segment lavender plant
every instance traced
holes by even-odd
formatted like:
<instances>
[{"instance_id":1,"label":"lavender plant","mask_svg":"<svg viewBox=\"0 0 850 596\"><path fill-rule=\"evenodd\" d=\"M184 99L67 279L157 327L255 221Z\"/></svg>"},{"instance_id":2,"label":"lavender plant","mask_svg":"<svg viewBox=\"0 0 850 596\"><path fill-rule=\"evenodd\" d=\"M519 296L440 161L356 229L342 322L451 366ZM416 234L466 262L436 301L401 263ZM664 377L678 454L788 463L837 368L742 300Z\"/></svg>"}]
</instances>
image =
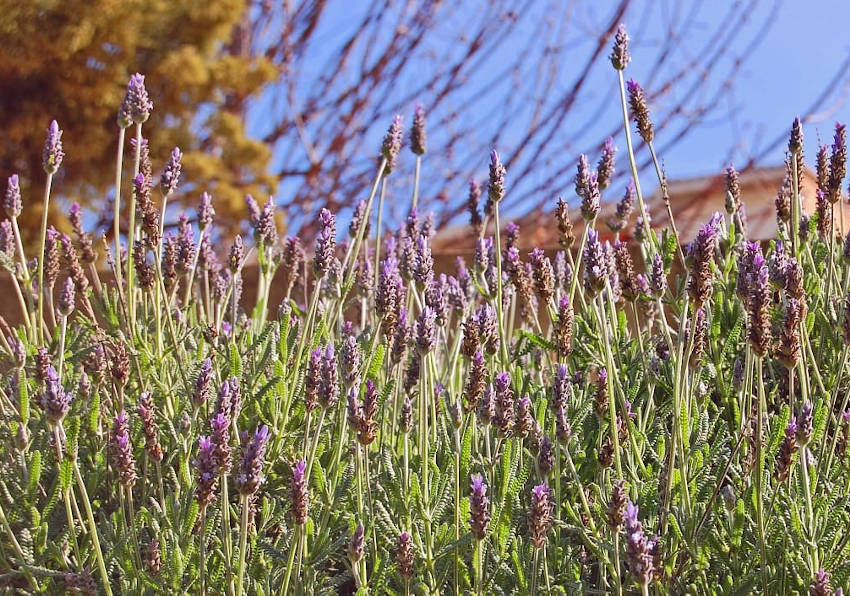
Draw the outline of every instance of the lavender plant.
<instances>
[{"instance_id":1,"label":"lavender plant","mask_svg":"<svg viewBox=\"0 0 850 596\"><path fill-rule=\"evenodd\" d=\"M710 219L689 246L681 246L667 195L669 223L652 229L636 171L632 126L655 160L654 129L641 85L623 80L630 58L626 29L618 29L610 58L618 78L631 180L604 232L598 218L613 172L616 147L606 142L595 172L583 156L575 180L577 212L560 199L555 209L561 252L520 251L520 229L501 225L500 203L510 190L510 173L493 150L487 187L469 183L470 227L478 242L471 267L460 261L454 271L435 270L432 226L423 213L415 175L409 214L398 230L384 233L383 204L399 183L389 174L405 168L403 120L395 117L382 144L374 181L357 207L345 241L338 238L335 214L324 210L311 259L298 237L279 240L273 201L246 200L249 231L218 251L214 196L201 193L196 216L181 215L176 235L164 229L167 201L180 191L181 151L165 156L158 190L142 128L154 106L139 74L132 77L118 115L114 244L94 246L78 207L71 211L73 239L43 225L40 253L31 261L23 251L16 219L25 208L45 208L64 155L58 125L51 125L45 150L46 191L42 204L26 199L14 172L8 179L0 255L22 314L17 329L0 320L0 586L13 593L390 594L636 593L840 593L850 577L850 408L850 264L843 226L846 133L838 124L831 148L821 151L816 235L801 226L802 131L798 120L791 131L786 180L777 196L777 238L747 239L743 206L748 198L733 167L727 170L727 211ZM426 113L418 106L408 136L418 175L426 150ZM256 261L261 279L252 304L242 294L242 269ZM121 196L129 197L129 228L121 222ZM637 242L625 236L637 204ZM285 300L269 305L271 289L279 285ZM572 225L580 217L586 226L577 244ZM127 168L121 160L128 147L135 157Z\"/></svg>"}]
</instances>

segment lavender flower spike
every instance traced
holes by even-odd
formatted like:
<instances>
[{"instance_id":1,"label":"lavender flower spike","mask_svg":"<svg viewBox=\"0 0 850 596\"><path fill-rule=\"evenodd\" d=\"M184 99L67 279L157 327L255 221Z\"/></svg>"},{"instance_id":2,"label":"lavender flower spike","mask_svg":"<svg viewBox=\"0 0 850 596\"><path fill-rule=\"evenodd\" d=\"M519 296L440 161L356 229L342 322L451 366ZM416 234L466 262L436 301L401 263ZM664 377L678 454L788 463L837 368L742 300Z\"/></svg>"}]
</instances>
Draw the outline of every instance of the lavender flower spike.
<instances>
[{"instance_id":1,"label":"lavender flower spike","mask_svg":"<svg viewBox=\"0 0 850 596\"><path fill-rule=\"evenodd\" d=\"M43 153L43 165L45 172L49 175L55 174L61 166L64 156L61 138L63 132L59 127L57 121L52 120L48 128L47 137Z\"/></svg>"},{"instance_id":2,"label":"lavender flower spike","mask_svg":"<svg viewBox=\"0 0 850 596\"><path fill-rule=\"evenodd\" d=\"M532 491L532 496L531 505L528 516L528 521L532 543L535 548L541 548L545 545L548 532L552 524L553 518L553 507L551 490L547 485L544 484L533 487Z\"/></svg>"},{"instance_id":3,"label":"lavender flower spike","mask_svg":"<svg viewBox=\"0 0 850 596\"><path fill-rule=\"evenodd\" d=\"M506 170L496 150L492 149L490 155L489 175L488 198L494 205L503 199L505 194L505 182Z\"/></svg>"},{"instance_id":4,"label":"lavender flower spike","mask_svg":"<svg viewBox=\"0 0 850 596\"><path fill-rule=\"evenodd\" d=\"M14 174L7 179L7 187L3 203L4 211L9 218L16 218L22 213L22 204L21 193L19 183L19 178L17 174Z\"/></svg>"},{"instance_id":5,"label":"lavender flower spike","mask_svg":"<svg viewBox=\"0 0 850 596\"><path fill-rule=\"evenodd\" d=\"M638 508L630 499L626 504L624 518L626 541L626 551L629 570L638 582L642 584L648 584L653 574L654 567L649 542L644 533L642 525L638 519Z\"/></svg>"},{"instance_id":6,"label":"lavender flower spike","mask_svg":"<svg viewBox=\"0 0 850 596\"><path fill-rule=\"evenodd\" d=\"M654 128L650 118L646 95L643 89L638 83L633 80L628 80L627 85L630 108L632 117L636 124L639 133L646 143L651 143L654 137Z\"/></svg>"},{"instance_id":7,"label":"lavender flower spike","mask_svg":"<svg viewBox=\"0 0 850 596\"><path fill-rule=\"evenodd\" d=\"M162 193L165 197L173 194L176 190L179 182L179 178L182 170L182 153L178 147L174 147L171 153L168 161L163 171L160 183Z\"/></svg>"},{"instance_id":8,"label":"lavender flower spike","mask_svg":"<svg viewBox=\"0 0 850 596\"><path fill-rule=\"evenodd\" d=\"M617 149L615 144L613 138L609 137L604 143L602 152L597 167L597 182L600 190L605 190L609 186L615 172L615 156Z\"/></svg>"},{"instance_id":9,"label":"lavender flower spike","mask_svg":"<svg viewBox=\"0 0 850 596\"><path fill-rule=\"evenodd\" d=\"M137 477L135 467L135 462L132 451L132 445L130 439L128 422L126 412L122 411L116 418L113 427L113 432L115 467L118 473L119 482L123 485L129 487L133 485Z\"/></svg>"},{"instance_id":10,"label":"lavender flower spike","mask_svg":"<svg viewBox=\"0 0 850 596\"><path fill-rule=\"evenodd\" d=\"M410 143L411 151L417 155L421 155L425 153L427 148L427 140L425 124L425 112L422 104L417 104L415 108L413 123L410 136Z\"/></svg>"},{"instance_id":11,"label":"lavender flower spike","mask_svg":"<svg viewBox=\"0 0 850 596\"><path fill-rule=\"evenodd\" d=\"M201 436L198 441L199 451L197 458L193 461L193 465L197 470L197 485L195 491L195 497L198 501L201 509L202 510L212 502L215 498L215 486L219 475L217 462L215 456L215 445L208 436Z\"/></svg>"},{"instance_id":12,"label":"lavender flower spike","mask_svg":"<svg viewBox=\"0 0 850 596\"><path fill-rule=\"evenodd\" d=\"M247 496L255 493L264 479L262 472L266 448L270 435L268 427L264 425L255 431L255 435L244 442L242 461L236 479L237 486L241 494Z\"/></svg>"},{"instance_id":13,"label":"lavender flower spike","mask_svg":"<svg viewBox=\"0 0 850 596\"><path fill-rule=\"evenodd\" d=\"M624 70L631 59L628 49L628 45L629 37L624 24L620 24L617 29L615 36L614 43L610 57L611 63L616 70Z\"/></svg>"},{"instance_id":14,"label":"lavender flower spike","mask_svg":"<svg viewBox=\"0 0 850 596\"><path fill-rule=\"evenodd\" d=\"M57 308L60 315L67 317L73 312L75 305L75 285L72 278L68 277L63 284L58 301Z\"/></svg>"},{"instance_id":15,"label":"lavender flower spike","mask_svg":"<svg viewBox=\"0 0 850 596\"><path fill-rule=\"evenodd\" d=\"M486 536L487 530L490 520L490 501L487 495L487 486L481 474L471 475L471 494L469 498L470 506L470 529L472 534L476 540L483 540Z\"/></svg>"},{"instance_id":16,"label":"lavender flower spike","mask_svg":"<svg viewBox=\"0 0 850 596\"><path fill-rule=\"evenodd\" d=\"M290 487L290 493L291 509L293 521L296 525L302 525L306 522L308 515L308 500L307 481L305 477L306 467L306 461L300 458L293 467L292 471L293 475Z\"/></svg>"},{"instance_id":17,"label":"lavender flower spike","mask_svg":"<svg viewBox=\"0 0 850 596\"><path fill-rule=\"evenodd\" d=\"M124 99L118 113L118 123L121 128L127 128L133 123L140 124L147 121L153 108L153 103L150 98L145 85L145 76L138 73L135 73L130 77Z\"/></svg>"},{"instance_id":18,"label":"lavender flower spike","mask_svg":"<svg viewBox=\"0 0 850 596\"><path fill-rule=\"evenodd\" d=\"M397 166L397 159L401 149L403 134L403 120L401 115L397 114L394 118L384 138L381 148L381 157L385 160L385 164L383 172L384 176L389 175Z\"/></svg>"},{"instance_id":19,"label":"lavender flower spike","mask_svg":"<svg viewBox=\"0 0 850 596\"><path fill-rule=\"evenodd\" d=\"M582 199L581 208L582 215L586 221L591 221L595 219L599 212L600 208L600 197L597 173L591 171L588 160L587 155L581 155L577 167L577 172L575 178L575 189L578 196Z\"/></svg>"},{"instance_id":20,"label":"lavender flower spike","mask_svg":"<svg viewBox=\"0 0 850 596\"><path fill-rule=\"evenodd\" d=\"M45 391L41 399L41 403L49 421L53 424L58 424L63 420L70 408L70 404L72 399L72 394L65 391L61 384L58 374L54 367L51 364L46 371Z\"/></svg>"}]
</instances>

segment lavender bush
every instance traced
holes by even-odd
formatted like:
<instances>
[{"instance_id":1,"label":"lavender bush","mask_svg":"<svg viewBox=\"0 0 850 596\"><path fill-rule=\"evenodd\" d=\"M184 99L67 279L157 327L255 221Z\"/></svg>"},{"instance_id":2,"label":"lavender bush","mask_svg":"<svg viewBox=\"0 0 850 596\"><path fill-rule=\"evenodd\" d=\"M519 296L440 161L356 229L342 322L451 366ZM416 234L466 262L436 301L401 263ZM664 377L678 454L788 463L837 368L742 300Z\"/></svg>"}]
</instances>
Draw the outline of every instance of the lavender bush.
<instances>
[{"instance_id":1,"label":"lavender bush","mask_svg":"<svg viewBox=\"0 0 850 596\"><path fill-rule=\"evenodd\" d=\"M254 240L238 238L218 251L214 197L202 194L196 217L182 216L176 232L164 230L166 202L179 188L182 152L174 148L157 182L143 127L154 105L139 74L131 78L118 118L114 244L98 244L84 229L79 208L71 211L73 238L42 224L40 252L30 260L22 248L16 217L31 204L12 173L5 196L0 251L23 322L16 330L2 325L0 412L0 585L11 592L263 594L294 593L455 594L571 593L839 593L850 575L849 377L845 374L850 353L850 237L835 237L835 211L842 212L846 157L844 125L818 159L818 212L804 214L800 194L804 144L798 120L789 140L786 181L776 197L779 236L767 243L749 242L738 175L729 168L726 213L713 216L686 247L680 242L670 208L662 234L651 229L634 159L633 126L654 154L651 114L640 85L623 77L630 60L626 30L618 30L611 58L619 84L632 180L608 223L616 242L603 241L599 205L613 173L613 141L598 159L580 158L575 190L586 226L576 238L565 201L555 209L562 253L520 252L518 226L501 226L500 207L509 174L494 150L488 185L469 184L470 225L478 240L473 264L459 262L453 273L434 271L431 222L419 209L415 183L409 215L399 230L383 234L382 208L407 137L418 172L426 157L425 113L417 107L409 134L395 118L378 153L376 172L341 245L335 215L324 210L314 247L277 235L273 202L246 198ZM64 156L61 127L52 122L44 149L45 205ZM242 299L242 270L249 260L260 266L256 303ZM630 246L618 235L634 224L638 242ZM285 288L283 303L268 304L271 287Z\"/></svg>"}]
</instances>

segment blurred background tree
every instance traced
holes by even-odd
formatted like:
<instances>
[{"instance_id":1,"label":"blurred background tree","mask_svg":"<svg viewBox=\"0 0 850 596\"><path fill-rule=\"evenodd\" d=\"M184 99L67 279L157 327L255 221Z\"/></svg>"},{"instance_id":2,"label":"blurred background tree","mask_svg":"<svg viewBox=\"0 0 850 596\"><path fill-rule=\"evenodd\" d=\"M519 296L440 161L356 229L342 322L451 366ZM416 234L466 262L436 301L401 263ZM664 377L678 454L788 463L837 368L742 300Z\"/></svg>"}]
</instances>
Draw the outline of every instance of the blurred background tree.
<instances>
[{"instance_id":1,"label":"blurred background tree","mask_svg":"<svg viewBox=\"0 0 850 596\"><path fill-rule=\"evenodd\" d=\"M309 236L318 209L327 206L343 217L368 190L381 137L395 113L402 113L409 127L415 103L422 103L427 114L428 146L420 193L424 209L436 211L439 223L463 221L467 181L486 177L488 150L495 145L508 167L508 194L502 206L507 216L547 211L558 194L573 200L572 178L579 153L595 155L607 137L623 134L616 79L607 58L617 24L627 22L635 59L624 74L637 79L647 92L656 129L656 147L678 175L691 163L704 174L734 160L739 169L782 161L781 146L794 113L828 122L844 98L850 70L846 51L826 61L803 52L805 43L793 44L808 85L782 85L783 102L754 105L736 94L739 83L757 74L782 83L793 77L775 50L790 45L769 31L777 22L782 0L737 0L719 4L695 0L537 0L391 1L309 0L0 0L0 176L20 172L33 207L26 212L32 222L39 219L43 131L52 117L65 129L66 158L56 187L58 212L71 200L80 200L100 215L98 227L109 233L112 169L116 140L115 114L131 72L144 73L155 107L147 130L155 169L161 168L173 145L185 151L183 185L167 220L173 222L178 209L195 205L201 189L211 192L219 219L234 230L245 217L244 194L251 193L262 203L272 192L289 226ZM406 213L413 173L412 158L407 152L389 185L387 222L398 222ZM820 11L795 8L791 23L796 39L815 34L820 49L831 39L822 27L798 27L794 19ZM629 170L621 137L617 177L608 196L619 194ZM774 121L775 137L763 138L761 114L773 110ZM646 145L635 146L640 169L652 167ZM748 66L768 39L773 45L756 65Z\"/></svg>"},{"instance_id":2,"label":"blurred background tree","mask_svg":"<svg viewBox=\"0 0 850 596\"><path fill-rule=\"evenodd\" d=\"M276 178L268 169L272 152L266 144L247 135L244 122L248 99L277 77L279 72L269 59L242 52L244 22L249 14L246 0L217 0L211 3L194 0L1 0L0 9L0 113L0 171L5 176L19 171L28 205L23 214L24 233L30 240L37 234L44 174L40 163L45 131L53 117L62 127L66 158L55 187L59 198L52 206L58 212L66 212L69 201L77 200L95 210L104 224L112 219L110 189L113 182L117 134L116 116L130 73L143 72L155 106L150 120L145 126L155 171L163 167L173 145L184 150L182 196L194 201L202 188L213 194L222 221L238 221L244 208L244 193L266 196L275 188ZM65 226L64 217L51 216L58 226ZM127 192L131 184L126 174L123 192Z\"/></svg>"}]
</instances>

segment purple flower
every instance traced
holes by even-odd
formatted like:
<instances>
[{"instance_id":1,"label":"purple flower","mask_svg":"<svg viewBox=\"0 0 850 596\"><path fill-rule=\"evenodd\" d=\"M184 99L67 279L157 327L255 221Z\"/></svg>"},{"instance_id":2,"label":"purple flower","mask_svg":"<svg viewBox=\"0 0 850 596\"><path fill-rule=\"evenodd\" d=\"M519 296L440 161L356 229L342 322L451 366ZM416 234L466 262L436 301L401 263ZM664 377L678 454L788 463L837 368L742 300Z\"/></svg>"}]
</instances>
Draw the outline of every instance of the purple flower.
<instances>
[{"instance_id":1,"label":"purple flower","mask_svg":"<svg viewBox=\"0 0 850 596\"><path fill-rule=\"evenodd\" d=\"M804 446L809 442L813 433L813 406L811 402L807 400L803 405L801 410L798 415L796 421L797 430L796 431L796 438L799 445Z\"/></svg>"},{"instance_id":2,"label":"purple flower","mask_svg":"<svg viewBox=\"0 0 850 596\"><path fill-rule=\"evenodd\" d=\"M571 392L571 385L568 370L566 364L559 364L557 368L555 379L552 390L550 405L551 410L554 412L561 408L566 408Z\"/></svg>"},{"instance_id":3,"label":"purple flower","mask_svg":"<svg viewBox=\"0 0 850 596\"><path fill-rule=\"evenodd\" d=\"M636 124L639 133L646 143L651 143L654 137L654 129L650 118L646 95L642 87L636 82L630 79L627 83L627 87L630 107L632 117Z\"/></svg>"},{"instance_id":4,"label":"purple flower","mask_svg":"<svg viewBox=\"0 0 850 596\"><path fill-rule=\"evenodd\" d=\"M495 205L502 200L505 194L505 182L506 170L496 150L492 149L490 155L489 173L488 196L489 201Z\"/></svg>"},{"instance_id":5,"label":"purple flower","mask_svg":"<svg viewBox=\"0 0 850 596\"><path fill-rule=\"evenodd\" d=\"M403 131L403 120L402 116L397 114L388 129L381 146L381 155L385 162L383 174L385 176L391 173L397 166L397 159L402 145Z\"/></svg>"},{"instance_id":6,"label":"purple flower","mask_svg":"<svg viewBox=\"0 0 850 596\"><path fill-rule=\"evenodd\" d=\"M212 368L210 358L206 358L202 363L198 376L195 382L194 391L192 396L192 400L195 406L199 407L207 401L211 392Z\"/></svg>"},{"instance_id":7,"label":"purple flower","mask_svg":"<svg viewBox=\"0 0 850 596\"><path fill-rule=\"evenodd\" d=\"M420 289L427 287L434 275L433 269L434 263L430 246L427 237L420 234L416 241L416 250L415 255L413 277Z\"/></svg>"},{"instance_id":8,"label":"purple flower","mask_svg":"<svg viewBox=\"0 0 850 596\"><path fill-rule=\"evenodd\" d=\"M130 76L124 99L119 109L118 116L118 123L121 128L127 128L133 123L144 123L148 118L153 108L153 104L149 96L144 83L145 79L144 75L137 73Z\"/></svg>"},{"instance_id":9,"label":"purple flower","mask_svg":"<svg viewBox=\"0 0 850 596\"><path fill-rule=\"evenodd\" d=\"M336 237L336 220L329 210L323 208L320 213L320 219L323 225L316 242L315 253L313 267L316 276L320 278L325 276L329 271L331 266L331 262L334 257Z\"/></svg>"},{"instance_id":10,"label":"purple flower","mask_svg":"<svg viewBox=\"0 0 850 596\"><path fill-rule=\"evenodd\" d=\"M215 498L215 486L219 476L218 467L215 455L215 445L208 436L200 436L198 441L199 451L197 458L192 462L197 471L197 484L195 492L195 496L198 501L202 512Z\"/></svg>"},{"instance_id":11,"label":"purple flower","mask_svg":"<svg viewBox=\"0 0 850 596\"><path fill-rule=\"evenodd\" d=\"M469 372L463 395L464 397L466 411L475 411L479 400L484 391L486 385L487 371L486 362L481 351L479 350L474 353L471 362Z\"/></svg>"},{"instance_id":12,"label":"purple flower","mask_svg":"<svg viewBox=\"0 0 850 596\"><path fill-rule=\"evenodd\" d=\"M333 344L328 344L325 348L323 356L321 369L322 373L322 387L319 396L319 400L322 406L326 408L334 405L338 402L340 393L338 365L335 350Z\"/></svg>"},{"instance_id":13,"label":"purple flower","mask_svg":"<svg viewBox=\"0 0 850 596\"><path fill-rule=\"evenodd\" d=\"M612 489L611 498L608 505L607 512L607 516L609 528L614 532L618 532L623 525L626 507L627 497L627 493L624 480L619 480L614 482Z\"/></svg>"},{"instance_id":14,"label":"purple flower","mask_svg":"<svg viewBox=\"0 0 850 596\"><path fill-rule=\"evenodd\" d=\"M612 51L609 58L614 68L621 71L624 70L631 59L628 49L628 44L629 38L624 24L620 24L616 30Z\"/></svg>"},{"instance_id":15,"label":"purple flower","mask_svg":"<svg viewBox=\"0 0 850 596\"><path fill-rule=\"evenodd\" d=\"M300 526L306 523L308 515L308 493L307 480L305 477L306 467L306 461L300 458L292 468L292 477L289 494L292 517L295 524Z\"/></svg>"},{"instance_id":16,"label":"purple flower","mask_svg":"<svg viewBox=\"0 0 850 596\"><path fill-rule=\"evenodd\" d=\"M349 542L347 551L349 559L353 565L355 564L363 558L364 554L365 530L362 523L358 523L352 536Z\"/></svg>"},{"instance_id":17,"label":"purple flower","mask_svg":"<svg viewBox=\"0 0 850 596\"><path fill-rule=\"evenodd\" d=\"M260 213L254 228L254 237L256 242L270 248L275 245L278 239L274 213L275 209L275 205L273 199L269 197Z\"/></svg>"},{"instance_id":18,"label":"purple flower","mask_svg":"<svg viewBox=\"0 0 850 596\"><path fill-rule=\"evenodd\" d=\"M545 484L535 486L532 490L530 508L528 514L528 523L531 534L531 540L534 547L539 549L545 545L548 533L553 521L553 508L551 489Z\"/></svg>"},{"instance_id":19,"label":"purple flower","mask_svg":"<svg viewBox=\"0 0 850 596\"><path fill-rule=\"evenodd\" d=\"M57 309L60 315L68 317L74 309L75 305L75 287L72 277L67 277L64 282L58 300Z\"/></svg>"},{"instance_id":20,"label":"purple flower","mask_svg":"<svg viewBox=\"0 0 850 596\"><path fill-rule=\"evenodd\" d=\"M763 257L757 253L752 264L753 270L750 281L749 296L745 303L748 307L749 315L749 323L748 327L750 344L757 355L762 356L767 352L771 342L771 332L770 307L771 295L769 283L769 273Z\"/></svg>"},{"instance_id":21,"label":"purple flower","mask_svg":"<svg viewBox=\"0 0 850 596\"><path fill-rule=\"evenodd\" d=\"M5 193L3 206L6 213L9 218L16 218L22 213L22 201L18 175L14 174L7 179L7 188Z\"/></svg>"},{"instance_id":22,"label":"purple flower","mask_svg":"<svg viewBox=\"0 0 850 596\"><path fill-rule=\"evenodd\" d=\"M41 402L49 421L53 424L59 424L63 420L70 408L70 404L73 397L71 393L65 391L61 384L58 374L54 367L51 364L46 371L45 390L41 398Z\"/></svg>"},{"instance_id":23,"label":"purple flower","mask_svg":"<svg viewBox=\"0 0 850 596\"><path fill-rule=\"evenodd\" d=\"M158 436L159 430L155 419L156 413L152 396L150 392L144 392L140 394L137 409L139 416L142 421L142 427L145 438L145 448L151 458L157 461L162 461L163 457L163 453Z\"/></svg>"},{"instance_id":24,"label":"purple flower","mask_svg":"<svg viewBox=\"0 0 850 596\"><path fill-rule=\"evenodd\" d=\"M529 397L524 396L516 402L515 421L514 435L524 438L528 437L535 427L535 421L531 412L531 401Z\"/></svg>"},{"instance_id":25,"label":"purple flower","mask_svg":"<svg viewBox=\"0 0 850 596\"><path fill-rule=\"evenodd\" d=\"M476 540L483 540L486 536L488 527L490 520L490 501L487 495L487 486L481 474L471 475L471 494L469 498L470 508L470 529L473 536Z\"/></svg>"},{"instance_id":26,"label":"purple flower","mask_svg":"<svg viewBox=\"0 0 850 596\"><path fill-rule=\"evenodd\" d=\"M416 346L419 354L423 356L431 351L436 343L437 338L436 321L436 314L433 309L428 306L424 306L414 325L414 334Z\"/></svg>"},{"instance_id":27,"label":"purple flower","mask_svg":"<svg viewBox=\"0 0 850 596\"><path fill-rule=\"evenodd\" d=\"M654 570L653 559L650 549L650 545L645 535L641 523L638 519L638 507L628 499L625 508L624 519L626 539L626 551L629 570L638 582L642 584L648 584L652 577Z\"/></svg>"},{"instance_id":28,"label":"purple flower","mask_svg":"<svg viewBox=\"0 0 850 596\"><path fill-rule=\"evenodd\" d=\"M535 289L539 297L546 302L550 300L554 293L554 271L551 262L541 249L536 248L529 254L530 262L532 266Z\"/></svg>"},{"instance_id":29,"label":"purple flower","mask_svg":"<svg viewBox=\"0 0 850 596\"><path fill-rule=\"evenodd\" d=\"M169 159L163 171L160 182L161 190L164 196L168 196L172 194L176 191L182 169L182 153L178 147L174 147L171 152Z\"/></svg>"},{"instance_id":30,"label":"purple flower","mask_svg":"<svg viewBox=\"0 0 850 596\"><path fill-rule=\"evenodd\" d=\"M198 210L198 220L201 227L206 228L212 224L215 213L212 203L212 198L210 194L204 191L201 195Z\"/></svg>"},{"instance_id":31,"label":"purple flower","mask_svg":"<svg viewBox=\"0 0 850 596\"><path fill-rule=\"evenodd\" d=\"M803 136L802 123L799 117L796 116L792 124L792 129L789 137L788 148L790 154L795 155L802 152L803 146Z\"/></svg>"},{"instance_id":32,"label":"purple flower","mask_svg":"<svg viewBox=\"0 0 850 596\"><path fill-rule=\"evenodd\" d=\"M402 532L398 538L395 559L398 570L401 577L408 581L414 576L414 554L411 534L407 532Z\"/></svg>"},{"instance_id":33,"label":"purple flower","mask_svg":"<svg viewBox=\"0 0 850 596\"><path fill-rule=\"evenodd\" d=\"M495 385L495 410L496 414L493 422L499 429L500 436L508 436L512 433L514 425L514 393L511 387L511 375L507 372L501 372L496 376Z\"/></svg>"},{"instance_id":34,"label":"purple flower","mask_svg":"<svg viewBox=\"0 0 850 596\"><path fill-rule=\"evenodd\" d=\"M834 594L830 584L830 574L820 567L816 573L813 581L810 586L809 591L809 596L833 596L839 592L837 590Z\"/></svg>"},{"instance_id":35,"label":"purple flower","mask_svg":"<svg viewBox=\"0 0 850 596\"><path fill-rule=\"evenodd\" d=\"M615 156L617 149L615 144L613 138L609 137L604 143L601 155L597 165L597 183L600 191L605 189L609 186L615 171Z\"/></svg>"},{"instance_id":36,"label":"purple flower","mask_svg":"<svg viewBox=\"0 0 850 596\"><path fill-rule=\"evenodd\" d=\"M607 225L612 232L620 232L625 228L630 217L633 211L636 197L636 192L633 181L629 180L623 195L616 207L614 218L609 218Z\"/></svg>"},{"instance_id":37,"label":"purple flower","mask_svg":"<svg viewBox=\"0 0 850 596\"><path fill-rule=\"evenodd\" d=\"M112 438L113 439L114 464L118 474L119 482L123 485L129 487L135 483L136 477L135 462L132 451L132 445L130 440L128 420L126 412L121 411L114 421Z\"/></svg>"},{"instance_id":38,"label":"purple flower","mask_svg":"<svg viewBox=\"0 0 850 596\"><path fill-rule=\"evenodd\" d=\"M255 431L253 437L243 439L243 446L242 459L236 479L236 485L242 495L251 495L255 493L264 479L262 471L267 443L270 437L268 426L264 425Z\"/></svg>"},{"instance_id":39,"label":"purple flower","mask_svg":"<svg viewBox=\"0 0 850 596\"><path fill-rule=\"evenodd\" d=\"M576 194L582 199L581 208L582 215L587 222L591 221L595 219L601 207L600 189L596 172L591 171L587 156L582 154L579 159L575 181L575 186Z\"/></svg>"},{"instance_id":40,"label":"purple flower","mask_svg":"<svg viewBox=\"0 0 850 596\"><path fill-rule=\"evenodd\" d=\"M363 228L363 237L369 237L370 221L366 216L367 201L361 199L355 207L349 226L348 233L350 238L356 238L362 226Z\"/></svg>"},{"instance_id":41,"label":"purple flower","mask_svg":"<svg viewBox=\"0 0 850 596\"><path fill-rule=\"evenodd\" d=\"M846 174L847 151L846 144L846 128L844 124L836 123L830 159L829 177L827 187L830 202L835 203L840 197L843 180Z\"/></svg>"},{"instance_id":42,"label":"purple flower","mask_svg":"<svg viewBox=\"0 0 850 596\"><path fill-rule=\"evenodd\" d=\"M61 166L64 156L61 138L63 132L59 127L57 121L53 120L48 127L47 136L43 153L43 166L46 173L52 175L56 173Z\"/></svg>"},{"instance_id":43,"label":"purple flower","mask_svg":"<svg viewBox=\"0 0 850 596\"><path fill-rule=\"evenodd\" d=\"M723 216L716 212L700 230L697 237L692 244L689 255L692 262L691 273L689 279L688 290L692 300L697 307L701 306L711 295L713 290L713 266L720 230L720 224Z\"/></svg>"},{"instance_id":44,"label":"purple flower","mask_svg":"<svg viewBox=\"0 0 850 596\"><path fill-rule=\"evenodd\" d=\"M587 241L584 249L583 258L584 271L583 272L583 280L586 292L592 297L599 293L605 286L606 276L608 272L608 268L605 250L602 244L599 240L598 232L592 228L589 228L587 234Z\"/></svg>"}]
</instances>

